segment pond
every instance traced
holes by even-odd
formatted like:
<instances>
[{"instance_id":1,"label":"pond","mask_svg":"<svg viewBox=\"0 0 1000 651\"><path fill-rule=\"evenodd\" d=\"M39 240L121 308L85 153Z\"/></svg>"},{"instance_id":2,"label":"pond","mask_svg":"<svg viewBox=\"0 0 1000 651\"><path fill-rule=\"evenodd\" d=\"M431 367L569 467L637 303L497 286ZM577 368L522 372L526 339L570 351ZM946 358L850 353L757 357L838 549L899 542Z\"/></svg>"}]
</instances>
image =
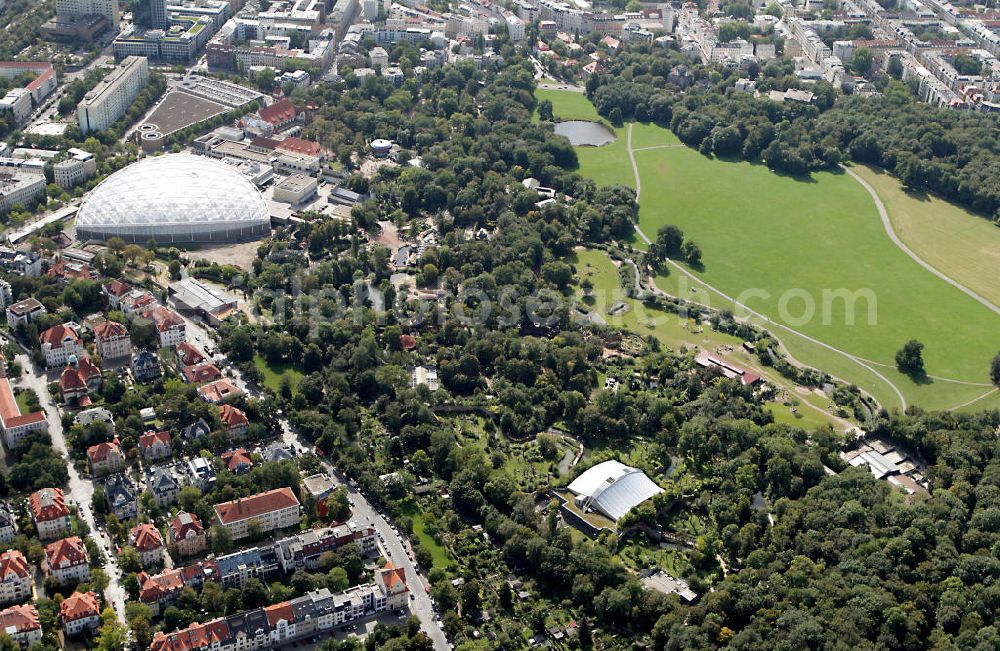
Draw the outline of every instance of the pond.
<instances>
[{"instance_id":1,"label":"pond","mask_svg":"<svg viewBox=\"0 0 1000 651\"><path fill-rule=\"evenodd\" d=\"M573 146L602 146L615 141L615 134L610 128L598 122L574 120L557 123L554 129L555 133L567 137Z\"/></svg>"}]
</instances>

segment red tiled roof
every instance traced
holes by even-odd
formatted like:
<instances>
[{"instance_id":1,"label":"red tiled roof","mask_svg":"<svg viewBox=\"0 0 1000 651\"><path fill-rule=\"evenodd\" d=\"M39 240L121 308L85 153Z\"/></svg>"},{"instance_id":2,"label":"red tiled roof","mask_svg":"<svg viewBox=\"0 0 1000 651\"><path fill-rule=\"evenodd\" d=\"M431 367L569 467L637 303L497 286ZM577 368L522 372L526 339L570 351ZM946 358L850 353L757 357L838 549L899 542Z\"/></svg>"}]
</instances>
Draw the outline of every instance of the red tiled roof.
<instances>
[{"instance_id":1,"label":"red tiled roof","mask_svg":"<svg viewBox=\"0 0 1000 651\"><path fill-rule=\"evenodd\" d=\"M29 566L27 560L22 552L13 549L3 552L0 556L0 581L6 581L11 574L21 579L29 576L30 572Z\"/></svg>"},{"instance_id":2,"label":"red tiled roof","mask_svg":"<svg viewBox=\"0 0 1000 651\"><path fill-rule=\"evenodd\" d=\"M299 501L290 488L284 487L236 500L215 505L216 512L222 524L228 524L286 508L299 505Z\"/></svg>"},{"instance_id":3,"label":"red tiled roof","mask_svg":"<svg viewBox=\"0 0 1000 651\"><path fill-rule=\"evenodd\" d=\"M146 523L138 525L132 529L129 534L129 539L132 545L140 552L153 551L163 547L163 541L160 533L153 525Z\"/></svg>"},{"instance_id":4,"label":"red tiled roof","mask_svg":"<svg viewBox=\"0 0 1000 651\"><path fill-rule=\"evenodd\" d=\"M68 516L70 512L65 503L65 497L61 488L45 488L33 493L30 497L30 503L33 517L36 522L41 521L49 521Z\"/></svg>"},{"instance_id":5,"label":"red tiled roof","mask_svg":"<svg viewBox=\"0 0 1000 651\"><path fill-rule=\"evenodd\" d=\"M123 324L112 321L106 321L94 327L94 333L97 340L105 341L126 336L128 335L127 330Z\"/></svg>"},{"instance_id":6,"label":"red tiled roof","mask_svg":"<svg viewBox=\"0 0 1000 651\"><path fill-rule=\"evenodd\" d=\"M47 344L52 348L62 348L64 340L69 339L77 343L80 343L79 335L73 327L65 324L60 324L46 330L40 334L39 339L42 344Z\"/></svg>"},{"instance_id":7,"label":"red tiled roof","mask_svg":"<svg viewBox=\"0 0 1000 651\"><path fill-rule=\"evenodd\" d=\"M276 148L279 150L316 157L320 156L324 149L317 143L297 137L287 137L279 143Z\"/></svg>"},{"instance_id":8,"label":"red tiled roof","mask_svg":"<svg viewBox=\"0 0 1000 651\"><path fill-rule=\"evenodd\" d=\"M133 287L129 284L118 279L116 279L104 286L105 292L111 296L120 297L125 295L132 291Z\"/></svg>"},{"instance_id":9,"label":"red tiled roof","mask_svg":"<svg viewBox=\"0 0 1000 651\"><path fill-rule=\"evenodd\" d=\"M180 342L176 349L176 352L181 362L182 366L190 366L200 363L205 360L204 355L198 349L188 342Z\"/></svg>"},{"instance_id":10,"label":"red tiled roof","mask_svg":"<svg viewBox=\"0 0 1000 651\"><path fill-rule=\"evenodd\" d=\"M122 451L117 438L110 442L104 442L91 446L87 450L87 455L92 463L100 463L105 461L112 452L117 452L119 456L122 456Z\"/></svg>"},{"instance_id":11,"label":"red tiled roof","mask_svg":"<svg viewBox=\"0 0 1000 651\"><path fill-rule=\"evenodd\" d=\"M214 364L208 363L203 363L185 367L182 371L187 382L194 384L199 384L215 380L222 377L222 373Z\"/></svg>"},{"instance_id":12,"label":"red tiled roof","mask_svg":"<svg viewBox=\"0 0 1000 651\"><path fill-rule=\"evenodd\" d=\"M243 392L231 382L224 378L212 382L204 385L198 389L199 394L212 403L219 403L231 397L241 395Z\"/></svg>"},{"instance_id":13,"label":"red tiled roof","mask_svg":"<svg viewBox=\"0 0 1000 651\"><path fill-rule=\"evenodd\" d=\"M88 557L86 549L81 539L77 535L59 540L46 546L45 550L47 563L50 569L57 568L64 560L68 560L71 566L82 564L88 562Z\"/></svg>"},{"instance_id":14,"label":"red tiled roof","mask_svg":"<svg viewBox=\"0 0 1000 651\"><path fill-rule=\"evenodd\" d=\"M412 350L417 346L417 341L415 337L411 335L406 334L402 334L400 337L400 345L403 350Z\"/></svg>"},{"instance_id":15,"label":"red tiled roof","mask_svg":"<svg viewBox=\"0 0 1000 651\"><path fill-rule=\"evenodd\" d=\"M149 651L188 651L210 647L214 643L220 644L230 639L231 635L228 625L224 619L218 619L202 624L192 624L188 628L168 634L160 632L155 634Z\"/></svg>"},{"instance_id":16,"label":"red tiled roof","mask_svg":"<svg viewBox=\"0 0 1000 651\"><path fill-rule=\"evenodd\" d=\"M60 606L60 614L64 623L100 615L100 608L98 599L94 592L75 592L64 600Z\"/></svg>"},{"instance_id":17,"label":"red tiled roof","mask_svg":"<svg viewBox=\"0 0 1000 651\"><path fill-rule=\"evenodd\" d=\"M220 420L230 429L245 426L249 424L248 418L243 411L230 405L222 405L219 412Z\"/></svg>"},{"instance_id":18,"label":"red tiled roof","mask_svg":"<svg viewBox=\"0 0 1000 651\"><path fill-rule=\"evenodd\" d=\"M386 586L387 590L391 592L404 591L408 589L406 584L404 569L395 567L392 562L387 562L385 566L381 569L381 576Z\"/></svg>"},{"instance_id":19,"label":"red tiled roof","mask_svg":"<svg viewBox=\"0 0 1000 651\"><path fill-rule=\"evenodd\" d=\"M272 629L282 620L292 624L294 617L290 602L283 602L264 607L264 612Z\"/></svg>"},{"instance_id":20,"label":"red tiled roof","mask_svg":"<svg viewBox=\"0 0 1000 651\"><path fill-rule=\"evenodd\" d=\"M253 464L252 460L246 450L241 448L237 450L226 452L221 455L221 458L231 472L236 472L242 466L251 467Z\"/></svg>"},{"instance_id":21,"label":"red tiled roof","mask_svg":"<svg viewBox=\"0 0 1000 651\"><path fill-rule=\"evenodd\" d=\"M251 141L251 146L271 150L275 150L280 142L281 141L263 136L258 136Z\"/></svg>"},{"instance_id":22,"label":"red tiled roof","mask_svg":"<svg viewBox=\"0 0 1000 651\"><path fill-rule=\"evenodd\" d=\"M290 121L294 119L297 111L293 103L287 99L283 99L265 108L260 109L258 113L261 119L273 125L275 125Z\"/></svg>"},{"instance_id":23,"label":"red tiled roof","mask_svg":"<svg viewBox=\"0 0 1000 651\"><path fill-rule=\"evenodd\" d=\"M65 260L60 260L51 266L47 272L47 277L53 278L90 279L93 274L92 270L86 263L76 262L69 262Z\"/></svg>"},{"instance_id":24,"label":"red tiled roof","mask_svg":"<svg viewBox=\"0 0 1000 651\"><path fill-rule=\"evenodd\" d=\"M172 536L175 541L185 539L192 530L196 535L200 535L204 529L197 515L185 512L180 512L171 520L170 525Z\"/></svg>"},{"instance_id":25,"label":"red tiled roof","mask_svg":"<svg viewBox=\"0 0 1000 651\"><path fill-rule=\"evenodd\" d=\"M30 604L23 604L10 607L0 612L0 630L7 630L12 628L19 633L22 633L30 631L39 630L41 626L38 612L34 606Z\"/></svg>"},{"instance_id":26,"label":"red tiled roof","mask_svg":"<svg viewBox=\"0 0 1000 651\"><path fill-rule=\"evenodd\" d=\"M163 332L178 327L184 327L184 320L175 312L163 306L159 305L143 313L144 317L152 320L158 332Z\"/></svg>"},{"instance_id":27,"label":"red tiled roof","mask_svg":"<svg viewBox=\"0 0 1000 651\"><path fill-rule=\"evenodd\" d=\"M140 600L147 604L157 602L174 592L182 590L184 586L180 569L170 569L156 575L151 576L142 571L136 575L140 588Z\"/></svg>"},{"instance_id":28,"label":"red tiled roof","mask_svg":"<svg viewBox=\"0 0 1000 651\"><path fill-rule=\"evenodd\" d=\"M144 450L148 449L158 441L162 442L169 446L171 445L171 436L169 432L165 431L159 432L148 432L140 436L138 440L139 447Z\"/></svg>"},{"instance_id":29,"label":"red tiled roof","mask_svg":"<svg viewBox=\"0 0 1000 651\"><path fill-rule=\"evenodd\" d=\"M101 374L101 370L86 357L79 359L76 367L71 366L67 366L62 373L60 377L60 387L63 391L72 390L85 389L87 384L88 380Z\"/></svg>"}]
</instances>

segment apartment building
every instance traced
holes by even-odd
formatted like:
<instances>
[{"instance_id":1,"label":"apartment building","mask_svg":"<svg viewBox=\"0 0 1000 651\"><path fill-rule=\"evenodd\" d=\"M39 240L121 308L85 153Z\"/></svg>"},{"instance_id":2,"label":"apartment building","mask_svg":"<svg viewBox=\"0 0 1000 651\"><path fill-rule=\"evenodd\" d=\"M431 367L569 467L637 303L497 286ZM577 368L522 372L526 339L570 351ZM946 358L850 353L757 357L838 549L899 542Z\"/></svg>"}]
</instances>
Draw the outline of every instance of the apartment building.
<instances>
[{"instance_id":1,"label":"apartment building","mask_svg":"<svg viewBox=\"0 0 1000 651\"><path fill-rule=\"evenodd\" d=\"M58 538L68 532L70 528L70 511L66 504L63 490L59 488L44 488L30 495L29 502L37 533L40 540L50 540Z\"/></svg>"},{"instance_id":2,"label":"apartment building","mask_svg":"<svg viewBox=\"0 0 1000 651\"><path fill-rule=\"evenodd\" d=\"M78 126L83 134L104 131L116 122L126 111L149 80L149 68L147 58L138 56L129 56L123 60L117 69L106 77L84 96L77 109Z\"/></svg>"},{"instance_id":3,"label":"apartment building","mask_svg":"<svg viewBox=\"0 0 1000 651\"><path fill-rule=\"evenodd\" d=\"M243 498L215 505L215 510L219 524L229 530L232 540L239 540L249 535L251 527L255 526L263 533L298 525L300 518L300 502L291 489L284 487Z\"/></svg>"}]
</instances>

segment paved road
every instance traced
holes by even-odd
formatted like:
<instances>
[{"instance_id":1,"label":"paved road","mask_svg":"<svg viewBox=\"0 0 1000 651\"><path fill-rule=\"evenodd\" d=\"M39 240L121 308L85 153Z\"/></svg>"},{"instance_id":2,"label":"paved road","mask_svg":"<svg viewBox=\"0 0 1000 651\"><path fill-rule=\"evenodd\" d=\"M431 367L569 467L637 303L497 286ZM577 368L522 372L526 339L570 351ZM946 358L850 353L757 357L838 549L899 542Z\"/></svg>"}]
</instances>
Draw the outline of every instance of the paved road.
<instances>
[{"instance_id":1,"label":"paved road","mask_svg":"<svg viewBox=\"0 0 1000 651\"><path fill-rule=\"evenodd\" d=\"M348 487L348 496L353 509L352 518L355 522L372 524L381 536L381 546L387 556L396 566L404 569L407 583L414 597L410 602L410 612L421 620L421 629L432 639L436 651L447 651L450 647L444 632L436 620L434 608L430 597L424 587L426 583L419 574L415 564L407 555L408 544L394 533L390 524L368 501L362 494L350 488L347 478L338 472L327 460L320 457L320 461L327 473ZM207 345L214 349L216 345L202 324L185 316L187 339L202 349ZM281 437L286 445L312 450L312 444L294 431L287 419L280 417L279 421L282 432ZM261 397L262 393L258 387L246 381L235 367L229 366L225 372L235 384L249 396Z\"/></svg>"},{"instance_id":2,"label":"paved road","mask_svg":"<svg viewBox=\"0 0 1000 651\"><path fill-rule=\"evenodd\" d=\"M81 476L71 461L65 438L60 415L55 402L48 390L48 379L44 370L35 366L27 356L22 354L16 358L24 370L18 384L34 390L46 415L53 448L66 459L69 476L68 487L69 497L79 506L79 513L91 530L90 536L103 548L106 559L104 567L110 581L105 593L106 600L112 605L121 620L125 622L125 603L128 596L118 580L119 570L114 553L109 553L112 543L109 537L97 529L96 522L93 515L92 500L94 489L93 482Z\"/></svg>"}]
</instances>

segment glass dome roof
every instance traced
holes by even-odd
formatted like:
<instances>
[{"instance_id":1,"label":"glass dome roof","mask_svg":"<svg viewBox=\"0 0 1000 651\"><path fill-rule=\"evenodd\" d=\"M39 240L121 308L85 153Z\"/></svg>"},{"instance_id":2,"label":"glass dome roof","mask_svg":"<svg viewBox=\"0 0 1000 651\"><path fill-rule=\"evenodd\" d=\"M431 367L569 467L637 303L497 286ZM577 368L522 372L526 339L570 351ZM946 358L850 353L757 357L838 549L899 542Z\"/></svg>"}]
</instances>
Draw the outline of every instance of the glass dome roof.
<instances>
[{"instance_id":1,"label":"glass dome roof","mask_svg":"<svg viewBox=\"0 0 1000 651\"><path fill-rule=\"evenodd\" d=\"M271 216L266 202L254 183L226 164L197 155L173 154L143 159L114 173L99 184L84 201L77 215L76 224L78 230L91 235L110 237L116 235L180 236L186 239L200 239L198 235L269 228Z\"/></svg>"}]
</instances>

